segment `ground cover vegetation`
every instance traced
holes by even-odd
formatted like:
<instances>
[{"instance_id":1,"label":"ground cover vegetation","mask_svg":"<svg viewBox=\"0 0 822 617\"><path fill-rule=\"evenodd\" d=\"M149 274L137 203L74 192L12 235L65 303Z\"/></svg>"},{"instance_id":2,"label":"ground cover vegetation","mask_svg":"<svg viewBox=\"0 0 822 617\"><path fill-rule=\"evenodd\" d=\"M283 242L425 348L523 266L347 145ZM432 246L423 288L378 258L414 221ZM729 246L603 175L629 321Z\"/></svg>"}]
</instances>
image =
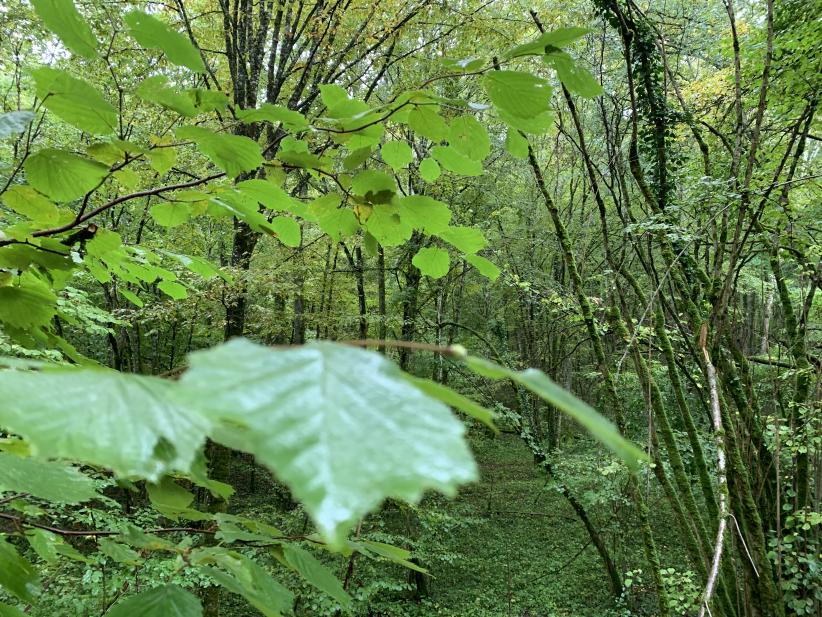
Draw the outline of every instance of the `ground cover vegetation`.
<instances>
[{"instance_id":1,"label":"ground cover vegetation","mask_svg":"<svg viewBox=\"0 0 822 617\"><path fill-rule=\"evenodd\" d=\"M459 2L372 0L10 0L0 10L0 616L442 616L769 617L822 614L822 302L819 91L822 5L794 0Z\"/></svg>"}]
</instances>

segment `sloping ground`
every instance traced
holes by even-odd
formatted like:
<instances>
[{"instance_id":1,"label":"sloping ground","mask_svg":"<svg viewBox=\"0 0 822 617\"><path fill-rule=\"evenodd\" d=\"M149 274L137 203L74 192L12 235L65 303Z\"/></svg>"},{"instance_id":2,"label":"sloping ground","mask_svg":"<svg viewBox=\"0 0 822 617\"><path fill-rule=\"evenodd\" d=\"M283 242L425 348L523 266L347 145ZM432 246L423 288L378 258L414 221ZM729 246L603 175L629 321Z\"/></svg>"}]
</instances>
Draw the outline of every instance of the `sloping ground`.
<instances>
[{"instance_id":1,"label":"sloping ground","mask_svg":"<svg viewBox=\"0 0 822 617\"><path fill-rule=\"evenodd\" d=\"M570 507L535 464L530 453L515 435L490 436L473 434L472 443L481 471L481 481L465 488L455 500L430 494L419 509L392 502L363 522L361 537L412 549L419 562L428 569L432 577L414 577L412 572L388 562L356 558L350 583L357 616L384 617L444 616L449 617L599 617L616 614L607 612L611 599L601 563L583 528ZM257 469L255 493L241 497L236 504L237 510L256 511L291 533L304 533L311 528L299 506L283 514L289 499L265 473ZM298 607L298 615L335 615L334 604L281 569L275 576L303 595ZM342 581L349 567L348 559L328 556L327 563ZM234 469L241 484L250 480L247 465L236 459ZM248 609L237 602L234 616L251 617Z\"/></svg>"},{"instance_id":2,"label":"sloping ground","mask_svg":"<svg viewBox=\"0 0 822 617\"><path fill-rule=\"evenodd\" d=\"M588 542L588 536L572 510L540 469L534 465L530 453L515 435L502 435L496 438L475 440L475 452L481 467L481 482L464 490L456 503L442 505L456 516L467 516L475 523L443 539L443 550L459 551L462 558L434 571L436 578L431 584L431 601L447 610L429 614L549 617L557 615L601 615L610 602L608 585L595 550Z\"/></svg>"}]
</instances>

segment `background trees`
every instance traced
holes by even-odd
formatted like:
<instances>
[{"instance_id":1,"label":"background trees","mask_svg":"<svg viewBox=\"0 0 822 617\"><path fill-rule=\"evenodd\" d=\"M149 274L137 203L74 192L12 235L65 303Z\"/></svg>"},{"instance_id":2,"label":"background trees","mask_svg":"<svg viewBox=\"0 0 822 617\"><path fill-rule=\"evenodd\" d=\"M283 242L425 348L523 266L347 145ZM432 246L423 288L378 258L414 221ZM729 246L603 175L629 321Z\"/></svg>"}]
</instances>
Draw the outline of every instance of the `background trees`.
<instances>
[{"instance_id":1,"label":"background trees","mask_svg":"<svg viewBox=\"0 0 822 617\"><path fill-rule=\"evenodd\" d=\"M0 322L2 428L3 612L125 615L176 602L182 614L472 614L803 615L819 611L820 441L818 121L819 27L805 3L706 3L569 2L522 9L482 2L465 4L279 1L116 5L41 0L4 6L1 19ZM432 494L410 506L426 487L450 491L476 474L458 425L441 403L465 412L481 478L452 503ZM327 344L276 351L237 342L202 352L240 334L269 347L320 341L351 341L385 356ZM42 371L40 363L108 366L120 372ZM628 442L643 444L648 459L640 463Z\"/></svg>"}]
</instances>

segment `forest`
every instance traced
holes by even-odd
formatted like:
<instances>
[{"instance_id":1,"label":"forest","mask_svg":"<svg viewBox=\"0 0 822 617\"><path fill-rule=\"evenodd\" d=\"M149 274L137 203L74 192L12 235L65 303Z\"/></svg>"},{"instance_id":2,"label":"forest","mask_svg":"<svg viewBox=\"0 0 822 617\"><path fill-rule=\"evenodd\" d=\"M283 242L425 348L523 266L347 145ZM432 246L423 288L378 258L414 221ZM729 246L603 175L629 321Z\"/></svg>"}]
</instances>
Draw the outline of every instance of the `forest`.
<instances>
[{"instance_id":1,"label":"forest","mask_svg":"<svg viewBox=\"0 0 822 617\"><path fill-rule=\"evenodd\" d=\"M822 84L822 0L173 0L0 0L0 617L822 617L822 124L816 115Z\"/></svg>"}]
</instances>

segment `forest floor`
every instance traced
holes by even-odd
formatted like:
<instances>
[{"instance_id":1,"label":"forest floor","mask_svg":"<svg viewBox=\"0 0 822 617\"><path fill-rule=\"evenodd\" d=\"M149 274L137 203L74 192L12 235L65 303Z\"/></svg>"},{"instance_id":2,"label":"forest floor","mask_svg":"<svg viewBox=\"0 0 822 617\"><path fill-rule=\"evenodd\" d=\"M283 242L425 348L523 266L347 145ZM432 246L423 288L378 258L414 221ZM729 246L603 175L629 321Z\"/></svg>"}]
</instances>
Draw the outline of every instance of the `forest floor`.
<instances>
[{"instance_id":1,"label":"forest floor","mask_svg":"<svg viewBox=\"0 0 822 617\"><path fill-rule=\"evenodd\" d=\"M445 507L474 521L472 527L444 539L444 549L458 551L462 556L447 568L438 569L431 584L431 598L454 609L454 614L547 617L562 615L589 616L601 615L610 601L606 579L594 547L573 511L541 469L534 464L531 454L517 436L503 434L495 438L475 439L473 443L481 471L481 481L465 489L458 499Z\"/></svg>"},{"instance_id":2,"label":"forest floor","mask_svg":"<svg viewBox=\"0 0 822 617\"><path fill-rule=\"evenodd\" d=\"M598 617L610 614L607 607L611 604L607 582L595 550L571 508L534 463L530 453L516 435L504 434L494 437L474 433L471 440L480 469L481 481L463 489L455 500L429 494L418 510L392 502L364 522L361 533L365 538L410 547L432 576L426 578L424 595L420 596L414 577L408 571L385 562L358 560L351 591L372 612L357 613L383 617L403 617L433 615L453 617ZM275 484L268 491L257 485L252 495L239 495L235 503L236 511L267 512L271 521L297 533L304 531L305 519L299 506L283 515L282 499L289 500ZM240 486L251 479L243 463L234 466ZM328 562L344 579L347 561L336 558ZM255 483L268 482L264 471L257 469Z\"/></svg>"}]
</instances>

